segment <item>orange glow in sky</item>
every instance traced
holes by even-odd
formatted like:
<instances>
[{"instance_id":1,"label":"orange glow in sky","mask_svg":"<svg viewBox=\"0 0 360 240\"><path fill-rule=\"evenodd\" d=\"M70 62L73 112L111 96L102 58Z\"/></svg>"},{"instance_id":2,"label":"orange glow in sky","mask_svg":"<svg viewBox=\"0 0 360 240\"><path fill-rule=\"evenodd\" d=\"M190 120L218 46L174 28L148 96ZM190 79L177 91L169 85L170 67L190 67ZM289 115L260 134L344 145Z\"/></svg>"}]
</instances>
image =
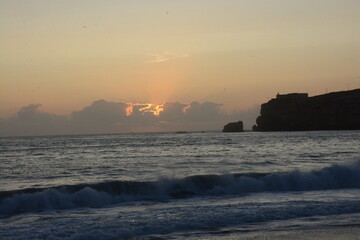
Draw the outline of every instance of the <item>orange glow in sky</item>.
<instances>
[{"instance_id":1,"label":"orange glow in sky","mask_svg":"<svg viewBox=\"0 0 360 240\"><path fill-rule=\"evenodd\" d=\"M310 96L328 92L360 88L360 0L306 0L300 1L278 0L262 0L254 1L238 0L216 1L164 1L129 0L117 1L60 0L50 1L46 0L28 1L0 0L0 118L10 116L29 104L42 104L42 111L66 115L98 99L137 103L149 103L140 112L151 112L155 115L160 114L162 102L209 102L221 103L228 112L248 109L261 104L278 93L308 92ZM130 115L135 105L130 104L126 111Z\"/></svg>"},{"instance_id":2,"label":"orange glow in sky","mask_svg":"<svg viewBox=\"0 0 360 240\"><path fill-rule=\"evenodd\" d=\"M139 106L143 106L143 107L138 109L139 112L143 114L147 113L151 113L156 116L160 116L160 112L164 111L163 104L159 105L148 103L144 104L138 103L128 103L128 107L126 109L126 116L130 116L132 113L133 115L134 107Z\"/></svg>"}]
</instances>

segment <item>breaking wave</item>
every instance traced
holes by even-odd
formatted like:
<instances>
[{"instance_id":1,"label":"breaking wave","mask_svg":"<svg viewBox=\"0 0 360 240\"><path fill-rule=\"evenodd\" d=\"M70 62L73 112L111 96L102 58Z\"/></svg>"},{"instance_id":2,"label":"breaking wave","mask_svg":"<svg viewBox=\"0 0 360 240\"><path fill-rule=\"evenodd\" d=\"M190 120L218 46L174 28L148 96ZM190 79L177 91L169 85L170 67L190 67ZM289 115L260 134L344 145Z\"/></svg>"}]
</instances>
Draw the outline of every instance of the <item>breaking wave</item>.
<instances>
[{"instance_id":1,"label":"breaking wave","mask_svg":"<svg viewBox=\"0 0 360 240\"><path fill-rule=\"evenodd\" d=\"M0 192L0 215L10 215L27 212L36 212L57 209L69 209L86 207L97 208L125 202L141 200L150 200L154 201L168 199L198 196L236 194L240 194L256 192L293 191L303 191L337 189L354 188L360 188L360 161L352 165L334 165L317 170L306 172L302 172L297 170L283 173L271 173L267 174L259 173L218 175L199 175L191 176L179 179L170 179L166 178L151 182L123 181L116 181L88 184L66 185L49 188L33 188L11 191L4 191Z\"/></svg>"}]
</instances>

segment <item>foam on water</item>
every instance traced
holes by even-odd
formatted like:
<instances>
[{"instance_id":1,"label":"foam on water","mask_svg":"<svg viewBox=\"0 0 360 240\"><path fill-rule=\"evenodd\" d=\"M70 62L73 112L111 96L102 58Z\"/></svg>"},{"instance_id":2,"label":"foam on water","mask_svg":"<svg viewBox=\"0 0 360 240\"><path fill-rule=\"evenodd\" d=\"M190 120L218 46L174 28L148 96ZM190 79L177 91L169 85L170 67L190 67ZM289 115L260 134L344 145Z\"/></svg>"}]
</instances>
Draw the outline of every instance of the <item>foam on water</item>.
<instances>
[{"instance_id":1,"label":"foam on water","mask_svg":"<svg viewBox=\"0 0 360 240\"><path fill-rule=\"evenodd\" d=\"M165 178L152 182L120 181L105 182L90 184L66 185L46 189L40 188L35 188L12 191L6 191L0 192L0 214L11 215L26 212L35 212L56 209L71 209L87 207L93 208L97 208L120 203L142 200L149 200L154 201L168 199L215 195L219 196L224 195L236 195L255 192L302 191L356 188L360 188L360 161L350 165L341 165L335 164L331 166L320 169L307 172L295 171L283 173L255 174L257 173L241 174L215 175L201 175L191 176L180 179L171 179Z\"/></svg>"},{"instance_id":2,"label":"foam on water","mask_svg":"<svg viewBox=\"0 0 360 240\"><path fill-rule=\"evenodd\" d=\"M19 239L86 239L169 238L214 235L228 231L262 231L272 224L280 224L278 229L288 229L289 223L293 229L300 230L305 226L317 226L330 228L335 225L360 224L360 172L359 131L329 131L325 132L246 133L232 134L215 133L106 135L33 137L29 138L0 138L0 239L10 240Z\"/></svg>"},{"instance_id":3,"label":"foam on water","mask_svg":"<svg viewBox=\"0 0 360 240\"><path fill-rule=\"evenodd\" d=\"M273 192L252 194L242 197L235 197L223 198L212 197L189 199L178 201L161 202L152 204L122 205L104 209L83 209L52 212L47 212L40 214L26 214L0 220L1 227L0 236L9 236L3 239L21 239L20 235L28 239L127 239L133 237L149 236L158 234L181 233L185 236L191 231L204 232L221 232L222 228L250 231L255 231L268 222L275 221L309 217L305 225L316 223L318 224L325 223L327 227L331 224L346 224L350 215L341 218L342 214L360 214L360 200L349 195L358 194L360 190L332 190L326 191L303 192L298 194L288 192L278 193ZM338 221L327 224L322 216L331 216L336 214ZM296 229L305 224L298 220ZM359 224L359 217L357 220L351 224ZM337 199L330 200L337 193Z\"/></svg>"}]
</instances>

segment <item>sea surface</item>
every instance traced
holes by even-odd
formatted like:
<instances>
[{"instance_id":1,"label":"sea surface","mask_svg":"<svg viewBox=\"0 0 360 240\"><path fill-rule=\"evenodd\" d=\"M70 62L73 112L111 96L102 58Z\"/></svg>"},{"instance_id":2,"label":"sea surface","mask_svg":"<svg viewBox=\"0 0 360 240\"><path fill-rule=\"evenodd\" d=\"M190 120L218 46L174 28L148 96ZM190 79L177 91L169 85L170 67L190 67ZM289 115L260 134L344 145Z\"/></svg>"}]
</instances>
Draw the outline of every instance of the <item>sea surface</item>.
<instances>
[{"instance_id":1,"label":"sea surface","mask_svg":"<svg viewBox=\"0 0 360 240\"><path fill-rule=\"evenodd\" d=\"M26 239L208 239L249 237L249 234L283 231L300 231L310 229L332 229L338 227L360 226L360 131L315 131L311 132L286 132L264 133L253 132L235 133L208 132L202 133L175 133L25 137L0 138L0 240Z\"/></svg>"}]
</instances>

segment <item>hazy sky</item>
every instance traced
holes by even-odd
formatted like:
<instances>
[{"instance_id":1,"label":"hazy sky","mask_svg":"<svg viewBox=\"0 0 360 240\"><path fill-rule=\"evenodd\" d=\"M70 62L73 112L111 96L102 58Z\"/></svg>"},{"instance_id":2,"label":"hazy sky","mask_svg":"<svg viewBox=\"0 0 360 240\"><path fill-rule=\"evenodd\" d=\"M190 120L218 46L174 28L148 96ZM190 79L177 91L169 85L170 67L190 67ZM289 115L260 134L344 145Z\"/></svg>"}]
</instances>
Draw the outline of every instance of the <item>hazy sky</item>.
<instances>
[{"instance_id":1,"label":"hazy sky","mask_svg":"<svg viewBox=\"0 0 360 240\"><path fill-rule=\"evenodd\" d=\"M110 102L162 104L166 102L178 102L189 104L194 101L222 104L221 111L246 110L267 101L277 93L308 92L311 96L327 92L360 88L360 0L225 0L172 1L168 0L102 0L0 0L0 117L7 118L29 104L41 104L40 111L62 115L69 115L74 111L79 111L100 98Z\"/></svg>"}]
</instances>

